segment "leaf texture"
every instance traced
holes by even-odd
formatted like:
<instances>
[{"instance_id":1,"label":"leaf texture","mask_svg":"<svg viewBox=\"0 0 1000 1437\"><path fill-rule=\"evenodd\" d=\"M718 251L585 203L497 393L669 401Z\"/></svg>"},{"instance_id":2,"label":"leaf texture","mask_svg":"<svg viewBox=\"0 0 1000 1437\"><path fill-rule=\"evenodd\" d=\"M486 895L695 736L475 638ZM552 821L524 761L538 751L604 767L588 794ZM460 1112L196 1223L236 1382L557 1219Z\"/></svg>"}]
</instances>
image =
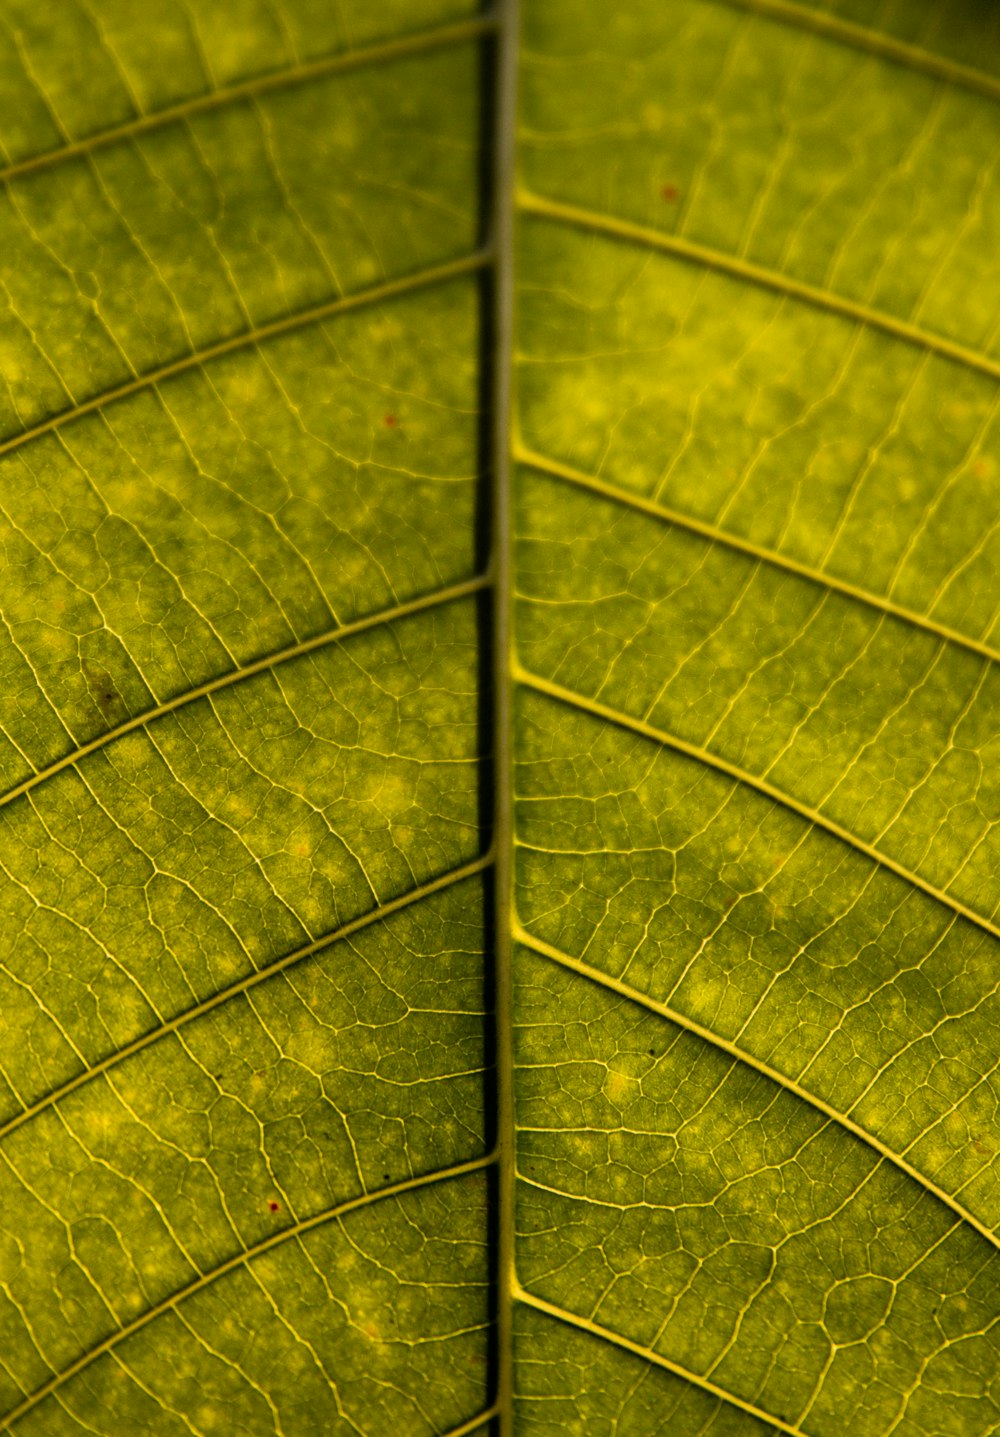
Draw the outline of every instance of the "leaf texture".
<instances>
[{"instance_id":1,"label":"leaf texture","mask_svg":"<svg viewBox=\"0 0 1000 1437\"><path fill-rule=\"evenodd\" d=\"M158 4L6 0L0 15L0 286L0 1429L23 1436L698 1437L983 1437L1000 1430L999 889L1000 385L1000 27L979 0L689 0L620 6L533 0L482 15L461 0Z\"/></svg>"}]
</instances>

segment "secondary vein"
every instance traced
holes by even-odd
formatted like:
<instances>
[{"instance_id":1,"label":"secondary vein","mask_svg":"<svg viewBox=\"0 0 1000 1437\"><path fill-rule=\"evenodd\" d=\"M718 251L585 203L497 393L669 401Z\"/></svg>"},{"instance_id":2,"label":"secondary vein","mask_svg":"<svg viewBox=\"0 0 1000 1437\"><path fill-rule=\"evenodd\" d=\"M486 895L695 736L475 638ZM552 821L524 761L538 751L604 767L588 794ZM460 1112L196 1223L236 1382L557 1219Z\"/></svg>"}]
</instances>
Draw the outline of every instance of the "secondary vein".
<instances>
[{"instance_id":1,"label":"secondary vein","mask_svg":"<svg viewBox=\"0 0 1000 1437\"><path fill-rule=\"evenodd\" d=\"M655 1351L598 1324L592 1320L557 1306L519 1286L515 1295L520 1302L554 1318L628 1351L700 1388L726 1404L736 1407L772 1428L793 1437L807 1437L800 1428L785 1422L722 1388L710 1380L664 1357Z\"/></svg>"},{"instance_id":2,"label":"secondary vein","mask_svg":"<svg viewBox=\"0 0 1000 1437\"><path fill-rule=\"evenodd\" d=\"M714 0L714 2L811 32L861 51L887 59L903 67L917 71L996 100L1000 100L1000 80L981 70L950 60L943 56L869 28L853 24L843 18L784 0Z\"/></svg>"},{"instance_id":3,"label":"secondary vein","mask_svg":"<svg viewBox=\"0 0 1000 1437\"><path fill-rule=\"evenodd\" d=\"M444 1437L466 1437L471 1434L480 1432L492 1419L498 1415L498 1407L495 1402L493 1405L444 1434Z\"/></svg>"},{"instance_id":4,"label":"secondary vein","mask_svg":"<svg viewBox=\"0 0 1000 1437\"><path fill-rule=\"evenodd\" d=\"M867 1130L786 1075L670 1006L534 936L520 924L516 922L514 932L516 940L544 957L604 988L610 990L679 1026L731 1057L755 1070L812 1107L832 1122L848 1131L904 1173L966 1223L972 1227L995 1248L1000 1249L1000 1238L951 1195Z\"/></svg>"},{"instance_id":5,"label":"secondary vein","mask_svg":"<svg viewBox=\"0 0 1000 1437\"><path fill-rule=\"evenodd\" d=\"M491 584L489 574L480 575L332 629L205 682L131 718L80 746L33 774L0 796L0 808L33 789L49 778L120 738L196 701L293 660L369 630L475 594Z\"/></svg>"},{"instance_id":6,"label":"secondary vein","mask_svg":"<svg viewBox=\"0 0 1000 1437\"><path fill-rule=\"evenodd\" d=\"M996 938L1000 938L1000 928L989 919L931 883L833 820L761 778L706 749L650 724L536 675L518 665L515 675L518 681L529 688L673 749L754 789L818 827L823 829Z\"/></svg>"},{"instance_id":7,"label":"secondary vein","mask_svg":"<svg viewBox=\"0 0 1000 1437\"><path fill-rule=\"evenodd\" d=\"M31 1120L92 1080L197 1019L322 950L400 911L485 870L493 861L492 851L479 858L425 883L316 938L274 961L233 982L210 997L167 1020L76 1075L0 1125L0 1141Z\"/></svg>"},{"instance_id":8,"label":"secondary vein","mask_svg":"<svg viewBox=\"0 0 1000 1437\"><path fill-rule=\"evenodd\" d=\"M423 1176L402 1181L337 1204L274 1234L222 1263L176 1291L93 1346L26 1397L5 1415L0 1423L0 1431L6 1431L53 1392L101 1356L160 1316L222 1277L292 1238L296 1238L317 1227L381 1200L404 1194L435 1183L455 1179L486 1168L496 1162L495 1152L448 1167Z\"/></svg>"},{"instance_id":9,"label":"secondary vein","mask_svg":"<svg viewBox=\"0 0 1000 1437\"><path fill-rule=\"evenodd\" d=\"M543 197L522 189L517 199L520 212L659 251L771 290L787 298L796 300L879 330L903 342L929 351L1000 381L1000 362L919 326L833 292L795 280L790 276L667 232Z\"/></svg>"},{"instance_id":10,"label":"secondary vein","mask_svg":"<svg viewBox=\"0 0 1000 1437\"><path fill-rule=\"evenodd\" d=\"M324 320L481 270L491 262L492 256L488 250L478 250L444 263L297 311L284 317L239 333L215 344L189 354L65 409L0 443L0 458L41 436L128 397L225 356Z\"/></svg>"},{"instance_id":11,"label":"secondary vein","mask_svg":"<svg viewBox=\"0 0 1000 1437\"><path fill-rule=\"evenodd\" d=\"M743 538L707 522L647 499L516 443L513 456L523 464L621 505L680 528L766 564L782 569L817 585L834 591L996 663L1000 663L1000 650L924 615L899 605L892 600Z\"/></svg>"},{"instance_id":12,"label":"secondary vein","mask_svg":"<svg viewBox=\"0 0 1000 1437\"><path fill-rule=\"evenodd\" d=\"M87 137L0 168L0 183L6 183L124 141L130 141L171 124L261 95L317 81L332 75L413 56L481 37L496 29L496 18L490 12L466 21L444 25L269 73L197 96L98 132Z\"/></svg>"}]
</instances>

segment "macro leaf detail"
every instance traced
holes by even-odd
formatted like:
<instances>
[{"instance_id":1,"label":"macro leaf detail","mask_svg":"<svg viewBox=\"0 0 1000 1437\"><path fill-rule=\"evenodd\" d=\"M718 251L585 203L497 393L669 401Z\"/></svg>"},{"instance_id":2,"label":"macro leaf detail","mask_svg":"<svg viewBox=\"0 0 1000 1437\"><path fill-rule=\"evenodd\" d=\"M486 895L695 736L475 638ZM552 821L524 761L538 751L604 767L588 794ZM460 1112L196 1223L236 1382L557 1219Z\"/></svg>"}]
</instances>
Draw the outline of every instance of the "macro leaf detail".
<instances>
[{"instance_id":1,"label":"macro leaf detail","mask_svg":"<svg viewBox=\"0 0 1000 1437\"><path fill-rule=\"evenodd\" d=\"M0 282L0 933L0 1429L25 1437L322 1437L666 1437L984 1437L1000 1429L999 726L1000 22L979 0L687 0L619 6L528 0L483 13L461 0L158 4L7 0L0 15Z\"/></svg>"}]
</instances>

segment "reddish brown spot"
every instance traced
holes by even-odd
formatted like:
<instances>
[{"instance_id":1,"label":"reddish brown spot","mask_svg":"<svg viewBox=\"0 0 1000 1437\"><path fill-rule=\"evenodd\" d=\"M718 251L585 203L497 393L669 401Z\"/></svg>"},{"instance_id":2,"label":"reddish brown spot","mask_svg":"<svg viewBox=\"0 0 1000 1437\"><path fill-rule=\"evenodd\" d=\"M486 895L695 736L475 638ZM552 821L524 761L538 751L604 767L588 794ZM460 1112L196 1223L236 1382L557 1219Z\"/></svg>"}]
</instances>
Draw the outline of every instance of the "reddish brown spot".
<instances>
[{"instance_id":1,"label":"reddish brown spot","mask_svg":"<svg viewBox=\"0 0 1000 1437\"><path fill-rule=\"evenodd\" d=\"M976 1152L985 1155L989 1155L991 1151L990 1147L978 1140L974 1140L973 1145Z\"/></svg>"},{"instance_id":2,"label":"reddish brown spot","mask_svg":"<svg viewBox=\"0 0 1000 1437\"><path fill-rule=\"evenodd\" d=\"M677 200L679 196L679 191L677 186L671 183L662 186L661 191L662 198L666 201L673 202Z\"/></svg>"},{"instance_id":3,"label":"reddish brown spot","mask_svg":"<svg viewBox=\"0 0 1000 1437\"><path fill-rule=\"evenodd\" d=\"M978 459L973 466L973 471L976 477L982 478L987 476L988 467L982 459Z\"/></svg>"},{"instance_id":4,"label":"reddish brown spot","mask_svg":"<svg viewBox=\"0 0 1000 1437\"><path fill-rule=\"evenodd\" d=\"M268 1205L271 1212L276 1212L280 1210L280 1205L277 1201L271 1200Z\"/></svg>"},{"instance_id":5,"label":"reddish brown spot","mask_svg":"<svg viewBox=\"0 0 1000 1437\"><path fill-rule=\"evenodd\" d=\"M386 426L391 428L396 426L398 421L396 416L392 414L386 414L384 421Z\"/></svg>"}]
</instances>

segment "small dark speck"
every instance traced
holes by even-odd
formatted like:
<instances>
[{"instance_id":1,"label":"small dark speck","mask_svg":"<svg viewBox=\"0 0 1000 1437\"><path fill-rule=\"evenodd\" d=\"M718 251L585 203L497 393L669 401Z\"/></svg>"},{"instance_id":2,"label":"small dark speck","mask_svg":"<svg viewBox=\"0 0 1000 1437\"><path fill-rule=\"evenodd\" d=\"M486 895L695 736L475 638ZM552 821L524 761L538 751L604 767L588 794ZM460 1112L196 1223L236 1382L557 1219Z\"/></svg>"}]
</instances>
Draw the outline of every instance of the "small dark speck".
<instances>
[{"instance_id":1,"label":"small dark speck","mask_svg":"<svg viewBox=\"0 0 1000 1437\"><path fill-rule=\"evenodd\" d=\"M651 1048L648 1052L649 1056L655 1056L655 1050Z\"/></svg>"},{"instance_id":2,"label":"small dark speck","mask_svg":"<svg viewBox=\"0 0 1000 1437\"><path fill-rule=\"evenodd\" d=\"M383 1180L387 1182L390 1181L390 1173L382 1173Z\"/></svg>"},{"instance_id":3,"label":"small dark speck","mask_svg":"<svg viewBox=\"0 0 1000 1437\"><path fill-rule=\"evenodd\" d=\"M100 711L106 723L115 724L123 718L126 711L124 701L115 684L111 674L107 670L92 665L84 660L83 669L84 675L92 701Z\"/></svg>"},{"instance_id":4,"label":"small dark speck","mask_svg":"<svg viewBox=\"0 0 1000 1437\"><path fill-rule=\"evenodd\" d=\"M280 1204L274 1200L270 1200L268 1205L269 1209L272 1213L280 1210Z\"/></svg>"}]
</instances>

